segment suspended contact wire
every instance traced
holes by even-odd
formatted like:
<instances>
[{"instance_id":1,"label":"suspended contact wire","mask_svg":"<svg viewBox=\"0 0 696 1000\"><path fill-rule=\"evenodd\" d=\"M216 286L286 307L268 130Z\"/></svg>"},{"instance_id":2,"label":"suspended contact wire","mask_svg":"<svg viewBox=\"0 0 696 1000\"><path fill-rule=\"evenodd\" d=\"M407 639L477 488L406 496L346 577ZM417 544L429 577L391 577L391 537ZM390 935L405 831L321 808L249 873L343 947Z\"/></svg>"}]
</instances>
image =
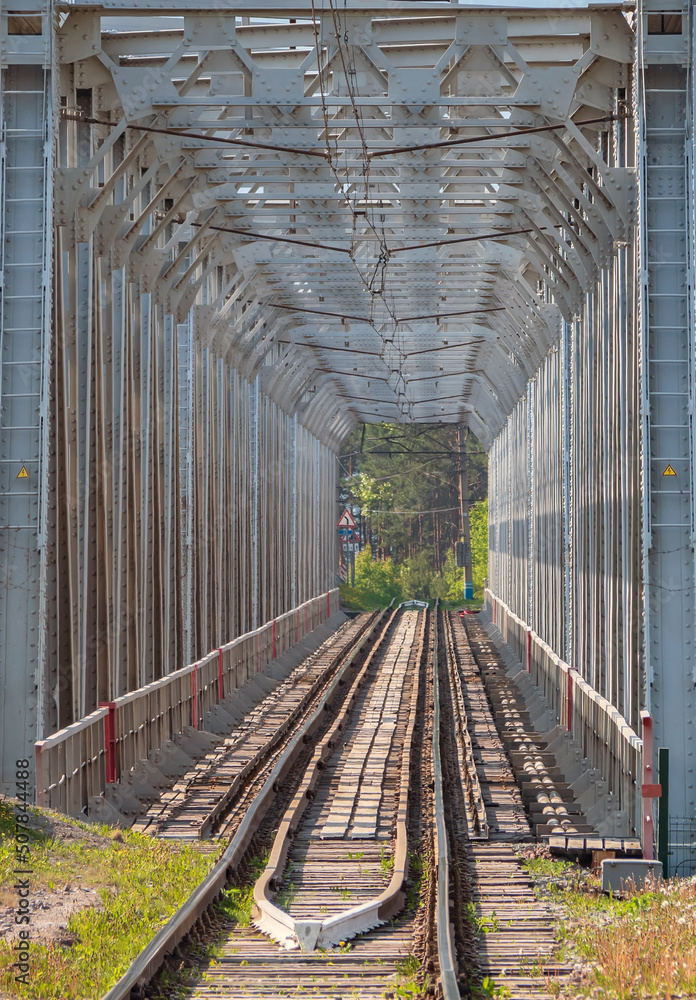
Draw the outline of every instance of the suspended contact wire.
<instances>
[{"instance_id":1,"label":"suspended contact wire","mask_svg":"<svg viewBox=\"0 0 696 1000\"><path fill-rule=\"evenodd\" d=\"M328 163L345 198L352 217L351 248L351 258L361 282L370 295L370 318L366 321L374 330L383 345L379 355L384 362L388 344L394 344L394 337L386 339L378 326L375 313L376 299L380 299L396 330L397 320L394 309L385 298L386 270L389 259L389 251L383 226L378 230L370 203L370 170L368 152L361 115L357 105L351 76L355 75L354 57L345 51L345 45L350 44L347 30L343 37L340 16L335 9L332 0L329 1L338 53L351 106L362 148L365 212L360 214L357 207L359 197L358 188L352 183L347 167L343 178L334 157L338 150L332 150L330 139L330 121L324 89L324 76L322 66L322 47L319 40L320 32L315 4L312 0L312 14L318 77ZM364 275L356 259L359 240L358 225L359 215L375 235L380 247L378 259L370 277ZM405 359L405 353L395 345L400 357L399 368ZM403 392L396 397L403 396Z\"/></svg>"}]
</instances>

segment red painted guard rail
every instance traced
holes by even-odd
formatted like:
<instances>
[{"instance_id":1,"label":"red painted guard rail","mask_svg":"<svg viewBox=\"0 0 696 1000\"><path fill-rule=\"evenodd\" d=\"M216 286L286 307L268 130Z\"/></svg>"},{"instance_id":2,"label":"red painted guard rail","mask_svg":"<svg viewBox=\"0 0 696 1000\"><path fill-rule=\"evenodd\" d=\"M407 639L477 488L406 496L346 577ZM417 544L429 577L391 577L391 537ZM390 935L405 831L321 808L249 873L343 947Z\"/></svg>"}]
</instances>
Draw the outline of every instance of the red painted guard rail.
<instances>
[{"instance_id":1,"label":"red painted guard rail","mask_svg":"<svg viewBox=\"0 0 696 1000\"><path fill-rule=\"evenodd\" d=\"M571 733L582 749L583 753L602 774L612 793L618 797L619 808L627 812L636 835L640 835L644 828L641 790L643 758L643 742L614 706L587 683L575 668L565 662L523 621L496 595L486 588L484 596L484 609L490 620L498 629L536 685L541 689L558 722Z\"/></svg>"},{"instance_id":2,"label":"red painted guard rail","mask_svg":"<svg viewBox=\"0 0 696 1000\"><path fill-rule=\"evenodd\" d=\"M37 803L73 815L80 815L91 797L103 793L107 784L126 777L137 760L147 758L148 753L188 726L197 728L209 710L269 663L339 610L339 593L335 588L278 617L271 622L212 651L198 661L112 701L102 703L96 712L35 744Z\"/></svg>"}]
</instances>

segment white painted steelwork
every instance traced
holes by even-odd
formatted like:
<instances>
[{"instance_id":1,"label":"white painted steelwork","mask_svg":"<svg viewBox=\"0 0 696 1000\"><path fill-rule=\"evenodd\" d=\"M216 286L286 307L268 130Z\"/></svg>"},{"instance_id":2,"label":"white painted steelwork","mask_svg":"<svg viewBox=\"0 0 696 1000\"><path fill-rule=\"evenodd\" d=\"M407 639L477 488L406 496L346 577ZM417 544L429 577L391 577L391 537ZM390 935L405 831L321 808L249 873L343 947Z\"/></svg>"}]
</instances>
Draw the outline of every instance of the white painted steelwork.
<instances>
[{"instance_id":1,"label":"white painted steelwork","mask_svg":"<svg viewBox=\"0 0 696 1000\"><path fill-rule=\"evenodd\" d=\"M53 469L46 447L49 409L50 331L52 280L54 69L52 24L41 12L34 19L32 36L9 35L6 11L0 7L0 268L0 560L2 585L0 589L0 738L3 776L14 785L15 760L30 757L42 714L51 702L56 681L47 654L50 631L55 628L55 616L47 615L46 591L52 592L53 575L47 533L47 517Z\"/></svg>"},{"instance_id":2,"label":"white painted steelwork","mask_svg":"<svg viewBox=\"0 0 696 1000\"><path fill-rule=\"evenodd\" d=\"M636 726L641 702L641 603L637 583L640 579L641 502L639 456L637 330L633 324L619 325L620 313L613 308L617 298L635 302L632 280L636 268L631 250L620 249L623 267L615 262L594 296L588 296L583 320L569 324L559 346L547 354L533 381L533 389L517 404L491 450L490 547L490 589L534 629L537 634ZM530 494L532 531L528 520Z\"/></svg>"},{"instance_id":3,"label":"white painted steelwork","mask_svg":"<svg viewBox=\"0 0 696 1000\"><path fill-rule=\"evenodd\" d=\"M633 723L651 695L659 741L673 700L680 700L680 810L693 802L688 744L692 725L693 435L690 407L693 393L693 213L680 107L692 108L690 7L665 13L657 0L645 0L638 15L616 3L469 7L453 3L239 1L233 11L160 0L146 6L110 0L100 5L0 9L5 123L14 115L12 79L28 98L34 86L25 75L46 70L46 139L56 125L58 141L22 154L26 168L43 165L41 244L29 250L53 296L55 322L49 344L45 312L36 322L39 408L25 424L8 424L23 405L3 339L3 426L32 427L37 495L46 512L25 529L33 566L20 581L7 548L0 558L8 585L0 604L18 625L5 656L26 688L28 739L69 723L98 704L165 675L214 646L322 592L334 582L336 449L356 420L451 421L468 425L491 451L491 589ZM10 323L13 253L21 255L7 170L3 171L4 325ZM650 116L663 116L683 158L660 176ZM653 314L659 303L679 313L680 355L670 355ZM654 476L664 448L675 455L679 495ZM656 437L658 410L674 409L672 444ZM634 240L636 180L642 183L641 241ZM658 262L664 222L675 252ZM680 596L657 601L673 579ZM679 527L661 519L674 504Z\"/></svg>"},{"instance_id":4,"label":"white painted steelwork","mask_svg":"<svg viewBox=\"0 0 696 1000\"><path fill-rule=\"evenodd\" d=\"M613 813L615 821L620 818L626 832L640 835L643 809L640 788L643 766L643 741L611 702L583 678L576 668L557 654L550 645L493 593L488 588L485 592L483 619L488 631L500 635L509 648L508 652L528 674L549 707L551 728L556 724L575 740L584 760L606 780L609 795L605 801L606 819Z\"/></svg>"},{"instance_id":5,"label":"white painted steelwork","mask_svg":"<svg viewBox=\"0 0 696 1000\"><path fill-rule=\"evenodd\" d=\"M108 782L126 783L132 767L187 727L200 728L206 713L223 699L234 695L234 691L339 610L338 591L333 590L283 614L258 629L240 636L207 654L200 659L142 687L116 698L82 719L37 742L35 748L38 805L76 816L85 815L92 796L103 796Z\"/></svg>"},{"instance_id":6,"label":"white painted steelwork","mask_svg":"<svg viewBox=\"0 0 696 1000\"><path fill-rule=\"evenodd\" d=\"M644 430L642 444L644 507L643 562L646 625L645 646L646 685L645 706L652 716L655 745L670 748L669 808L674 816L691 816L696 809L696 616L694 605L696 586L694 507L694 169L693 150L694 98L692 38L693 5L650 1L639 5L642 59L639 67L641 200L641 332ZM664 32L665 18L676 18L680 31Z\"/></svg>"}]
</instances>

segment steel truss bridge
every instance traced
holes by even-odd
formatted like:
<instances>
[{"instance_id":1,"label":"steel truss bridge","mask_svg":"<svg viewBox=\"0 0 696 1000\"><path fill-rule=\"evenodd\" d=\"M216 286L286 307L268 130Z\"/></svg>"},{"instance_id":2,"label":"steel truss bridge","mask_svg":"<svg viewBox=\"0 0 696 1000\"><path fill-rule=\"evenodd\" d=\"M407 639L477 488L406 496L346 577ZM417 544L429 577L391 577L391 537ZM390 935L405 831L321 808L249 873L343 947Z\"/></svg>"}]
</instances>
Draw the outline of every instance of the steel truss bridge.
<instances>
[{"instance_id":1,"label":"steel truss bridge","mask_svg":"<svg viewBox=\"0 0 696 1000\"><path fill-rule=\"evenodd\" d=\"M373 0L245 0L206 8L181 0L78 2L3 0L0 6L0 366L0 655L3 788L12 792L16 759L33 757L33 743L302 605L335 586L336 454L346 433L360 420L466 423L490 451L490 561L487 609L522 662L534 660L548 688L553 673L583 687L586 724L607 747L627 738L640 754L640 712L650 713L656 746L670 748L670 811L679 818L695 815L694 386L693 9L684 2L518 4Z\"/></svg>"}]
</instances>

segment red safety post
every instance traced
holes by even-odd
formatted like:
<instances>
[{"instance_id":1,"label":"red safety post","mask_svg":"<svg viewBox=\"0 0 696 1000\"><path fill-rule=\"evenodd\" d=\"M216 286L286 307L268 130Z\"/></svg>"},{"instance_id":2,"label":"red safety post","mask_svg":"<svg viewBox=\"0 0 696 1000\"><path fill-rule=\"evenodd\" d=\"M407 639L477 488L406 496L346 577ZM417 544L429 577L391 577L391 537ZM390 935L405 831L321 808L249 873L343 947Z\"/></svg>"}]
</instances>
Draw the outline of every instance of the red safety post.
<instances>
[{"instance_id":1,"label":"red safety post","mask_svg":"<svg viewBox=\"0 0 696 1000\"><path fill-rule=\"evenodd\" d=\"M532 651L532 631L531 627L526 627L526 663L527 673L531 675Z\"/></svg>"},{"instance_id":2,"label":"red safety post","mask_svg":"<svg viewBox=\"0 0 696 1000\"><path fill-rule=\"evenodd\" d=\"M191 692L192 696L192 725L194 729L198 729L198 698L197 683L198 665L196 662L193 666L191 674L192 682L192 688Z\"/></svg>"},{"instance_id":3,"label":"red safety post","mask_svg":"<svg viewBox=\"0 0 696 1000\"><path fill-rule=\"evenodd\" d=\"M218 649L218 697L221 702L224 698L223 681L223 653L222 649Z\"/></svg>"},{"instance_id":4,"label":"red safety post","mask_svg":"<svg viewBox=\"0 0 696 1000\"><path fill-rule=\"evenodd\" d=\"M98 708L106 708L108 711L104 719L105 743L105 777L106 783L117 783L116 748L115 719L116 704L112 701L107 702L99 702Z\"/></svg>"},{"instance_id":5,"label":"red safety post","mask_svg":"<svg viewBox=\"0 0 696 1000\"><path fill-rule=\"evenodd\" d=\"M272 651L273 659L275 659L277 654L276 631L276 621L274 618L272 625Z\"/></svg>"},{"instance_id":6,"label":"red safety post","mask_svg":"<svg viewBox=\"0 0 696 1000\"><path fill-rule=\"evenodd\" d=\"M566 718L566 727L568 732L572 734L573 728L573 678L572 676L574 668L568 666L567 677L567 695Z\"/></svg>"},{"instance_id":7,"label":"red safety post","mask_svg":"<svg viewBox=\"0 0 696 1000\"><path fill-rule=\"evenodd\" d=\"M644 710L640 714L642 726L643 754L643 778L641 790L643 813L643 857L651 861L654 857L654 837L653 822L654 800L661 797L662 789L660 784L654 783L653 758L653 736L652 719L650 713Z\"/></svg>"}]
</instances>

